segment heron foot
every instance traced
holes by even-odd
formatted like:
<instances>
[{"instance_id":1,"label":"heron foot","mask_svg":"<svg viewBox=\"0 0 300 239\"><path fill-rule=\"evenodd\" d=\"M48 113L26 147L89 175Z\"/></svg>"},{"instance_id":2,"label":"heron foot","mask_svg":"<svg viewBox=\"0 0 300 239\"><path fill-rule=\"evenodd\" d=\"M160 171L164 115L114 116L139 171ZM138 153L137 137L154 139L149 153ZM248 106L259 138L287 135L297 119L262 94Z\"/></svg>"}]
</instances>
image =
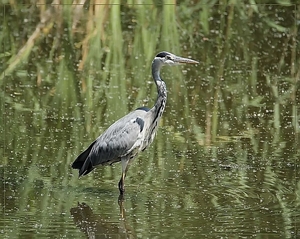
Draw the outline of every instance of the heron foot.
<instances>
[{"instance_id":1,"label":"heron foot","mask_svg":"<svg viewBox=\"0 0 300 239\"><path fill-rule=\"evenodd\" d=\"M124 194L120 194L118 198L118 202L119 206L123 205L124 200L125 202Z\"/></svg>"},{"instance_id":2,"label":"heron foot","mask_svg":"<svg viewBox=\"0 0 300 239\"><path fill-rule=\"evenodd\" d=\"M125 213L124 202L125 198L124 200L124 195L122 194L120 194L118 198L118 203L120 210L120 215L123 220L125 217Z\"/></svg>"}]
</instances>

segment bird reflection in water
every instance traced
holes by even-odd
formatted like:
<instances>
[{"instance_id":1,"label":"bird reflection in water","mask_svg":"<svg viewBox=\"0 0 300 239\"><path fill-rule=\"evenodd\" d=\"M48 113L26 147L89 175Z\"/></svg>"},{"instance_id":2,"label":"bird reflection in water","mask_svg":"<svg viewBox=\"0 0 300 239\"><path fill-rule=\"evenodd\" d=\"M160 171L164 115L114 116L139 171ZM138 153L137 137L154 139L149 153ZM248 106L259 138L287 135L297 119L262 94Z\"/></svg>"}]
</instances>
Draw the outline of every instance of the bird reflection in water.
<instances>
[{"instance_id":1,"label":"bird reflection in water","mask_svg":"<svg viewBox=\"0 0 300 239\"><path fill-rule=\"evenodd\" d=\"M127 224L125 216L125 211L122 200L119 200L120 211L121 219L117 222L113 222L108 220L104 218L99 214L94 213L92 209L85 203L78 203L77 207L71 208L70 212L73 218L75 225L89 238L136 238L135 234L131 227Z\"/></svg>"}]
</instances>

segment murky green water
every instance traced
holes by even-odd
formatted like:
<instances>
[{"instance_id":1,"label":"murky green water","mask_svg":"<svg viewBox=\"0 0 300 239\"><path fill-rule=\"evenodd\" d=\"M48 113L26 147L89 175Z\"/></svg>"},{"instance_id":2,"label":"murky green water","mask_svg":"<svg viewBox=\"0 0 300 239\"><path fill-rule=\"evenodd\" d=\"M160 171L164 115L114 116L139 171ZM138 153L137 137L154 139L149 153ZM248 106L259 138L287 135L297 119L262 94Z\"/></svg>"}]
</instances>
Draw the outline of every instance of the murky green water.
<instances>
[{"instance_id":1,"label":"murky green water","mask_svg":"<svg viewBox=\"0 0 300 239\"><path fill-rule=\"evenodd\" d=\"M218 5L210 4L146 5L116 5L106 8L107 5L85 5L79 18L74 18L71 5L62 7L63 14L56 15L33 41L29 42L39 22L39 15L43 7L30 5L26 8L11 3L1 7L3 18L1 44L1 117L0 205L0 232L4 238L300 238L299 105L299 39L298 27L299 8L293 5ZM162 69L162 77L168 86L168 101L158 133L152 145L135 160L127 175L125 202L118 203L119 192L117 185L121 175L121 166L100 167L88 176L78 179L78 173L69 166L79 153L114 121L139 106L152 106L156 98L156 90L150 74L151 59L162 49L200 61L199 66L184 66ZM19 51L24 45L30 48L24 56Z\"/></svg>"}]
</instances>

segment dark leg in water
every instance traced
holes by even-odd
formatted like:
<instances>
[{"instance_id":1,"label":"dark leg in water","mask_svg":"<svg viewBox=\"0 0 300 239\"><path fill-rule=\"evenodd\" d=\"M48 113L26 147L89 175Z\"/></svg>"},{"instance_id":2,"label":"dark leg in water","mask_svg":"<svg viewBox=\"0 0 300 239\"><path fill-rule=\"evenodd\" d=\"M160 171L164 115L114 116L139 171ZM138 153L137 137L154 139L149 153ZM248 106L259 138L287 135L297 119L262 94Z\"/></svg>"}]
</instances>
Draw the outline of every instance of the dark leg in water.
<instances>
[{"instance_id":1,"label":"dark leg in water","mask_svg":"<svg viewBox=\"0 0 300 239\"><path fill-rule=\"evenodd\" d=\"M118 185L120 193L120 195L123 195L125 191L125 173L122 172L122 176L120 180Z\"/></svg>"},{"instance_id":2,"label":"dark leg in water","mask_svg":"<svg viewBox=\"0 0 300 239\"><path fill-rule=\"evenodd\" d=\"M129 168L129 160L127 158L123 158L121 159L122 169L122 175L118 185L119 187L120 195L123 195L125 191L125 180L126 174Z\"/></svg>"}]
</instances>

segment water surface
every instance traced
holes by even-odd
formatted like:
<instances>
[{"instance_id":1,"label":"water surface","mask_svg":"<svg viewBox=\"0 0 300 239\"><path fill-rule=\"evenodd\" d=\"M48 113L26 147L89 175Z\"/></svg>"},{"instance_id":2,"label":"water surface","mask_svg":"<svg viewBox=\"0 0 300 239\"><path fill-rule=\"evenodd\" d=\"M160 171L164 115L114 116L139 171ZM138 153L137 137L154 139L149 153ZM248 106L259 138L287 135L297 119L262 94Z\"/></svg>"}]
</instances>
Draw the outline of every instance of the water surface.
<instances>
[{"instance_id":1,"label":"water surface","mask_svg":"<svg viewBox=\"0 0 300 239\"><path fill-rule=\"evenodd\" d=\"M300 236L299 221L300 192L299 175L299 90L297 86L299 71L296 21L297 9L292 5L208 5L182 3L177 5L85 5L80 16L75 14L69 5L52 11L65 12L48 19L48 25L42 25L42 35L36 31L42 7L29 5L27 9L11 2L2 8L3 26L1 80L1 177L0 192L1 204L0 231L4 238L296 238ZM99 167L86 177L78 179L78 172L70 168L71 163L95 138L117 119L140 106L152 106L156 98L156 90L150 74L151 59L162 49L200 61L199 65L162 69L162 76L168 86L168 101L157 136L151 146L136 159L127 175L125 200L120 204L117 185L121 175L121 167L118 163L110 167ZM24 45L28 47L28 55L19 52ZM28 24L26 29L22 26L25 18ZM36 39L30 38L36 32Z\"/></svg>"}]
</instances>

